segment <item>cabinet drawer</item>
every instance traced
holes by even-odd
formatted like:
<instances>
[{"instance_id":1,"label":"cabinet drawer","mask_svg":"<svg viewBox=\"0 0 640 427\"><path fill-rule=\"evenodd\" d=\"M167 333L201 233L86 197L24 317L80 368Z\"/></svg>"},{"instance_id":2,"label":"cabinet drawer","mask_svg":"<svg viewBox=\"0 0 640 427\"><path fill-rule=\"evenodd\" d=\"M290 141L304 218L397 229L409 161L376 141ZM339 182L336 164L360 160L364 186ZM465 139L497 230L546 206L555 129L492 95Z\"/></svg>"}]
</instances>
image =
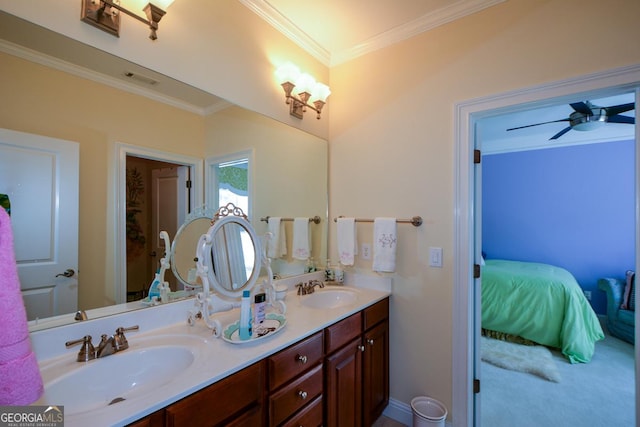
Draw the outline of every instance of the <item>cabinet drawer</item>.
<instances>
[{"instance_id":1,"label":"cabinet drawer","mask_svg":"<svg viewBox=\"0 0 640 427\"><path fill-rule=\"evenodd\" d=\"M301 410L292 418L282 425L282 427L319 427L323 425L323 416L322 395Z\"/></svg>"},{"instance_id":2,"label":"cabinet drawer","mask_svg":"<svg viewBox=\"0 0 640 427\"><path fill-rule=\"evenodd\" d=\"M291 379L320 362L323 356L323 332L321 331L302 341L268 358L269 380L269 389L274 390Z\"/></svg>"},{"instance_id":3,"label":"cabinet drawer","mask_svg":"<svg viewBox=\"0 0 640 427\"><path fill-rule=\"evenodd\" d=\"M314 368L301 376L271 396L269 400L269 411L270 425L274 426L278 425L322 393L323 385L323 365L319 364Z\"/></svg>"},{"instance_id":4,"label":"cabinet drawer","mask_svg":"<svg viewBox=\"0 0 640 427\"><path fill-rule=\"evenodd\" d=\"M369 307L364 310L364 329L367 330L381 321L388 318L389 312L389 299L385 297L385 299Z\"/></svg>"},{"instance_id":5,"label":"cabinet drawer","mask_svg":"<svg viewBox=\"0 0 640 427\"><path fill-rule=\"evenodd\" d=\"M361 312L359 312L325 329L325 345L326 353L329 354L358 336L362 330L362 316Z\"/></svg>"},{"instance_id":6,"label":"cabinet drawer","mask_svg":"<svg viewBox=\"0 0 640 427\"><path fill-rule=\"evenodd\" d=\"M206 425L211 426L220 424L226 419L251 406L260 406L265 385L264 376L264 362L259 362L204 389L173 404L166 408L167 427L178 426L201 426Z\"/></svg>"}]
</instances>

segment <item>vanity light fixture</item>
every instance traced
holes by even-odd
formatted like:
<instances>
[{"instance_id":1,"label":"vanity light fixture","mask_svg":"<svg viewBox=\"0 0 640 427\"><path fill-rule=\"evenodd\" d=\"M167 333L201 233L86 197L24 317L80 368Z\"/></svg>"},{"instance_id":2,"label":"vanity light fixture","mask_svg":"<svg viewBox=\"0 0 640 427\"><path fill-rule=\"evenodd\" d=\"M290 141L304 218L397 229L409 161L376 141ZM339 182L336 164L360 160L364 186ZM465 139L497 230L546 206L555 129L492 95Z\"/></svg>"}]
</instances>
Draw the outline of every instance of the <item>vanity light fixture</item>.
<instances>
[{"instance_id":1,"label":"vanity light fixture","mask_svg":"<svg viewBox=\"0 0 640 427\"><path fill-rule=\"evenodd\" d=\"M148 25L151 31L149 38L153 40L157 39L156 32L158 28L158 23L165 14L165 10L169 7L174 0L154 0L154 4L148 3L143 9L148 19L146 19L128 10L120 5L120 0L82 0L81 20L113 35L119 38L120 20L120 11Z\"/></svg>"},{"instance_id":2,"label":"vanity light fixture","mask_svg":"<svg viewBox=\"0 0 640 427\"><path fill-rule=\"evenodd\" d=\"M317 119L321 119L321 111L326 103L326 99L331 93L328 86L320 82L316 82L314 78L308 74L300 72L299 68L293 64L289 63L285 63L276 70L276 78L283 88L285 93L285 100L286 104L290 105L290 114L300 119L303 119L303 113L309 108L317 112ZM292 94L294 88L297 88L298 96ZM314 104L310 106L309 102Z\"/></svg>"}]
</instances>

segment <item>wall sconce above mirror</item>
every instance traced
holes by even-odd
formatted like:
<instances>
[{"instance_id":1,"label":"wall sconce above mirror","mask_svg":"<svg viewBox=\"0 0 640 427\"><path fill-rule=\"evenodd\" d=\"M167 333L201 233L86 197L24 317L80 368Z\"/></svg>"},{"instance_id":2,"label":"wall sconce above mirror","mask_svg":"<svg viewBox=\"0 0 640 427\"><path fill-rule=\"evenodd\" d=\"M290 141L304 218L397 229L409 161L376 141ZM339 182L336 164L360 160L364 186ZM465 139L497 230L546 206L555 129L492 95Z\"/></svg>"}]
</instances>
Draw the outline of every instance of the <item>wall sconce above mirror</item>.
<instances>
[{"instance_id":1,"label":"wall sconce above mirror","mask_svg":"<svg viewBox=\"0 0 640 427\"><path fill-rule=\"evenodd\" d=\"M146 19L130 11L121 5L119 0L82 0L81 20L119 38L120 22L120 11L148 25L151 31L149 38L153 40L157 40L157 35L158 23L165 14L166 9L172 4L174 0L153 0L157 4L148 3L143 9L148 19Z\"/></svg>"},{"instance_id":2,"label":"wall sconce above mirror","mask_svg":"<svg viewBox=\"0 0 640 427\"><path fill-rule=\"evenodd\" d=\"M290 105L290 114L302 120L307 107L317 112L317 119L321 119L321 111L325 104L327 99L331 92L328 86L315 80L311 75L301 72L299 68L292 63L286 63L277 69L275 73L279 84L282 86L285 92L285 100L286 104ZM298 96L292 95L293 89L297 87ZM313 106L308 103L313 102Z\"/></svg>"}]
</instances>

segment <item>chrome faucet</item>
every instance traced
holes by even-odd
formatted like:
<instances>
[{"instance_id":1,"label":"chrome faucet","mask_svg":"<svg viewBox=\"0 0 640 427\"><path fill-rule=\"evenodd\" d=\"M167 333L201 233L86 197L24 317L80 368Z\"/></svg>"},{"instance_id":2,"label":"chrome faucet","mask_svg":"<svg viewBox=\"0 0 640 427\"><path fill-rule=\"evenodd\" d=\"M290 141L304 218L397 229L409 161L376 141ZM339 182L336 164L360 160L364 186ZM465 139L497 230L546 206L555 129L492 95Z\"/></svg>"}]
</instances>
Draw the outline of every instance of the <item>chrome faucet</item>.
<instances>
[{"instance_id":1,"label":"chrome faucet","mask_svg":"<svg viewBox=\"0 0 640 427\"><path fill-rule=\"evenodd\" d=\"M317 286L321 288L325 286L323 282L319 280L311 280L311 281L303 283L302 282L298 284L294 285L298 288L297 293L297 295L304 295L311 294L314 292L314 288Z\"/></svg>"},{"instance_id":2,"label":"chrome faucet","mask_svg":"<svg viewBox=\"0 0 640 427\"><path fill-rule=\"evenodd\" d=\"M106 334L102 334L100 342L96 351L96 358L106 357L107 356L115 353L116 352L114 344L114 337L112 336L108 337Z\"/></svg>"},{"instance_id":3,"label":"chrome faucet","mask_svg":"<svg viewBox=\"0 0 640 427\"><path fill-rule=\"evenodd\" d=\"M77 356L76 360L80 362L86 362L93 359L105 357L120 351L126 350L129 346L128 342L124 334L127 331L138 330L140 326L136 325L131 327L125 328L121 327L117 328L115 334L109 337L107 334L102 334L100 342L97 349L93 346L91 336L87 335L80 339L66 342L66 347L70 347L78 344L82 344L81 348Z\"/></svg>"}]
</instances>

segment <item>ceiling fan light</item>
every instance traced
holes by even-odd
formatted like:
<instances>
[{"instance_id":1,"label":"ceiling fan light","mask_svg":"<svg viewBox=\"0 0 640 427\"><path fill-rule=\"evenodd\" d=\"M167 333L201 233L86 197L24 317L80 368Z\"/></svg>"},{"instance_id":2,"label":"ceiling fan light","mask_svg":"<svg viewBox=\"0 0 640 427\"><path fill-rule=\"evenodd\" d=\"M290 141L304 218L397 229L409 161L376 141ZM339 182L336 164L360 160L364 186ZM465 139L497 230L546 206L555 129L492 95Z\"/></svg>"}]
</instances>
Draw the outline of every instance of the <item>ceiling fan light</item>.
<instances>
[{"instance_id":1,"label":"ceiling fan light","mask_svg":"<svg viewBox=\"0 0 640 427\"><path fill-rule=\"evenodd\" d=\"M573 129L579 131L592 131L600 128L604 126L606 122L606 117L586 116L579 122L572 125Z\"/></svg>"}]
</instances>

